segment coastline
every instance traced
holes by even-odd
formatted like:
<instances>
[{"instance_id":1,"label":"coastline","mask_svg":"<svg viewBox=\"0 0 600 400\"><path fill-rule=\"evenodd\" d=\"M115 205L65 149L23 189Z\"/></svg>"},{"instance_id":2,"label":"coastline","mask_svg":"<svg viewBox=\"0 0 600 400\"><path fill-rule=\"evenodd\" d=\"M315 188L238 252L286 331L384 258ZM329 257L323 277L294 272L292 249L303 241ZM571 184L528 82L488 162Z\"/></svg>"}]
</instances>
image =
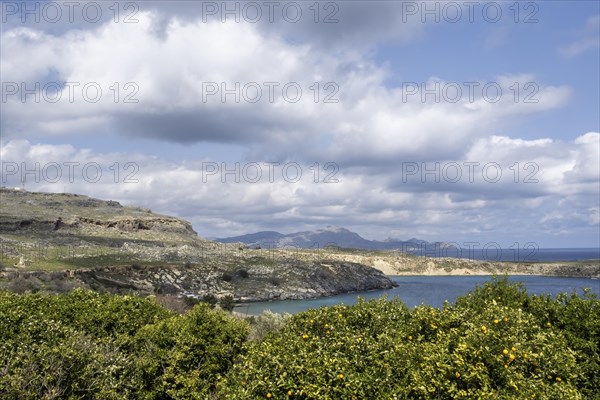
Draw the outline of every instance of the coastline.
<instances>
[{"instance_id":1,"label":"coastline","mask_svg":"<svg viewBox=\"0 0 600 400\"><path fill-rule=\"evenodd\" d=\"M536 262L481 261L481 260L453 258L448 257L440 258L401 255L389 253L372 254L348 254L333 252L326 255L327 257L335 260L356 262L370 266L381 271L387 276L437 276L481 276L509 274L513 275L557 276L564 277L600 278L600 260L568 261Z\"/></svg>"}]
</instances>

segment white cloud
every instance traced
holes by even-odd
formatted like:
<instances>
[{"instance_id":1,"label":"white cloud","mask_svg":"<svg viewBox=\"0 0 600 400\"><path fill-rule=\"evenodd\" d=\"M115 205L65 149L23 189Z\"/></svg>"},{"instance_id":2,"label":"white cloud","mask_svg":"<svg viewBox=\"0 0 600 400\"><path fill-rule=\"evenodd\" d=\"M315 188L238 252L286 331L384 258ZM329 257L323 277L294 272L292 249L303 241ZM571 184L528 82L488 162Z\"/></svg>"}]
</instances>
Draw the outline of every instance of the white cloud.
<instances>
[{"instance_id":1,"label":"white cloud","mask_svg":"<svg viewBox=\"0 0 600 400\"><path fill-rule=\"evenodd\" d=\"M153 25L159 18L155 12L143 12L138 16L140 23L131 25L108 23L87 31L68 31L59 37L21 28L4 32L3 41L8 44L3 54L6 81L23 82L31 88L38 81L45 85L46 71L52 70L63 81L81 83L63 88L60 100L51 104L42 96L41 102L22 102L18 95L10 96L5 106L10 118L4 129L6 138L17 137L33 131L40 135L99 134L114 133L186 143L206 141L247 143L257 155L269 154L282 159L293 149L302 152L317 152L319 156L342 161L360 153L359 162L426 155L432 159L445 155L457 156L474 139L487 136L510 117L553 109L565 103L571 90L565 86L556 87L538 83L533 75L501 75L493 82L457 83L433 78L418 88L407 86L388 88L384 82L390 73L385 66L378 66L369 55L360 55L350 49L330 53L306 44L290 44L281 36L269 35L249 24L206 23L172 18L166 25L164 35L156 36ZM238 81L242 100L236 103L233 95L203 97L211 81L232 90ZM284 85L292 83L300 87L303 95L297 103L286 101L281 92ZM96 104L84 100L83 86L92 83L90 98L94 96L96 85L103 91ZM262 100L254 104L244 100L244 93L253 98L256 85L262 89ZM437 100L432 103L423 90L437 87ZM330 142L332 147L324 150L315 149L314 141ZM278 82L272 103L267 82ZM314 101L316 80L320 80L318 103ZM328 93L340 102L323 104ZM140 103L124 103L126 95L131 95ZM40 54L35 63L28 62L28 54ZM523 89L518 97L514 92L514 84ZM256 144L266 141L275 144L267 147ZM75 101L70 100L70 88Z\"/></svg>"},{"instance_id":2,"label":"white cloud","mask_svg":"<svg viewBox=\"0 0 600 400\"><path fill-rule=\"evenodd\" d=\"M598 225L599 133L591 131L572 140L559 140L549 133L529 140L511 132L514 120L556 110L569 102L575 92L568 84L553 85L542 81L534 73L503 72L486 80L476 76L469 79L477 84L472 96L464 82L454 82L441 71L416 87L395 83L401 74L379 59L374 48L382 42L400 44L422 36L426 23L404 23L398 3L385 1L366 9L351 2L340 3L345 22L327 27L310 22L262 24L203 22L196 9L185 3L151 3L143 5L136 24L117 24L107 21L80 29L57 29L51 32L42 27L6 27L2 33L2 80L32 86L53 81L79 82L73 103L66 87L59 102L34 101L31 94L24 103L17 93L3 103L1 161L45 165L78 162L75 181L27 178L29 189L79 192L145 206L192 220L201 235L226 236L262 229L312 228L332 223L356 228L366 236L382 238L383 232L424 234L428 240L443 240L500 234L520 240L529 239L534 225L583 237ZM118 144L104 144L115 152L35 142L31 137L68 142L73 138L97 138L107 134L112 138L156 139L154 153L161 154L161 144L212 142L239 145L246 153L242 162L299 162L304 172L301 181L292 183L279 174L274 182L238 183L212 175L204 182L202 162L221 162L222 154L202 154L190 161L175 161L145 152L118 151ZM221 100L217 95L203 100L203 82L225 83L230 90L234 83L257 82L264 92L260 102ZM420 173L406 177L408 163L425 169L438 162L442 170L450 163L459 164L463 178L457 182ZM320 180L327 174L322 165L329 160L338 164L340 183L315 183L311 164L320 162ZM297 104L281 97L281 85L295 81L304 92ZM95 103L82 100L81 85L92 82L103 88L101 99ZM82 174L82 166L95 163L102 167L103 178L95 183ZM501 167L502 177L497 182L482 174L481 167L492 162ZM323 97L333 92L322 87L327 81L337 84L336 103L324 104ZM589 48L587 33L564 54L575 54ZM279 82L275 101L270 103L265 82ZM473 182L468 180L466 163L479 162ZM320 82L320 102L313 101L314 82ZM439 86L438 102L423 89ZM6 184L19 185L18 174L10 174ZM598 21L591 18L586 32L592 32ZM458 85L462 91L456 102L452 89ZM137 182L122 181L132 171ZM127 94L140 102L124 103Z\"/></svg>"},{"instance_id":3,"label":"white cloud","mask_svg":"<svg viewBox=\"0 0 600 400\"><path fill-rule=\"evenodd\" d=\"M580 34L580 38L569 44L560 48L558 52L567 57L573 57L591 50L598 49L600 48L600 15L589 16L585 24L585 25Z\"/></svg>"},{"instance_id":4,"label":"white cloud","mask_svg":"<svg viewBox=\"0 0 600 400\"><path fill-rule=\"evenodd\" d=\"M432 240L462 240L477 231L483 241L487 234L491 239L497 230L502 230L524 242L531 233L528 227L539 224L549 228L572 229L598 226L598 207L589 207L599 200L589 190L588 175L599 176L598 165L582 164L575 161L592 146L597 146L598 133L588 133L567 144L547 140L531 141L501 137L491 137L475 143L469 155L493 157L504 169L516 160L520 162L531 160L539 164L538 184L514 183L512 175L495 185L478 178L472 183L450 184L446 182L420 181L413 185L391 186L389 171L369 176L342 170L337 176L339 183L316 183L310 165L300 164L304 176L297 182L292 182L292 169L286 177L281 168L274 168L271 183L265 166L263 178L257 184L248 181L249 171L236 175L209 174L208 164L183 162L174 163L143 154L101 153L68 145L33 144L22 140L14 140L2 145L3 185L19 187L21 168L33 169L36 162L40 163L38 183L30 172L25 187L31 190L84 193L96 197L149 207L158 212L175 214L192 221L201 235L218 237L273 227L287 232L289 226L314 228L333 223L350 227L355 226L364 236L382 238L383 232L427 232ZM45 179L44 168L53 162L62 166L63 177L54 184ZM85 165L97 164L103 168L102 180L91 182L95 174L94 168L83 174ZM67 174L67 161L80 163L74 168L74 182L69 182ZM17 173L7 175L7 167L14 160L19 160ZM510 191L498 197L493 195L495 190ZM127 183L125 178L134 171L133 182ZM468 197L464 199L459 196L463 190L468 191ZM115 181L115 164L120 172ZM553 155L552 161L543 155L549 153ZM135 167L124 168L128 163L134 163ZM546 171L547 165L557 170ZM415 187L427 191L415 192Z\"/></svg>"}]
</instances>

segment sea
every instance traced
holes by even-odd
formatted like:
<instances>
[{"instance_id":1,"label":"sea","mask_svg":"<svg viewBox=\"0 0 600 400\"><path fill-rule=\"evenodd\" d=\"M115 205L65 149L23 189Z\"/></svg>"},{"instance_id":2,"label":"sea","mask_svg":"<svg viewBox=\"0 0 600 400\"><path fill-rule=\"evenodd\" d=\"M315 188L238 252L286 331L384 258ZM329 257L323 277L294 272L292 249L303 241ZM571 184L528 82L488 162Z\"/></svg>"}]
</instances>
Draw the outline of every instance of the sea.
<instances>
[{"instance_id":1,"label":"sea","mask_svg":"<svg viewBox=\"0 0 600 400\"><path fill-rule=\"evenodd\" d=\"M305 300L287 300L249 303L236 305L235 311L250 315L258 315L267 310L278 313L297 313L312 308L342 304L351 305L357 302L360 296L365 299L378 298L386 296L390 299L397 297L410 307L425 304L440 308L446 300L452 302L458 297L466 294L477 286L491 280L491 276L390 276L399 286L388 290L378 290L352 293L322 298ZM529 294L546 294L554 296L562 292L572 292L583 293L583 288L589 288L591 292L600 297L600 279L581 278L513 275L509 276L509 280L522 283ZM538 249L536 262L562 261L600 260L600 249L591 248L581 249ZM515 261L509 258L503 261ZM487 258L473 258L485 260Z\"/></svg>"},{"instance_id":2,"label":"sea","mask_svg":"<svg viewBox=\"0 0 600 400\"><path fill-rule=\"evenodd\" d=\"M440 308L447 299L450 303L458 297L466 294L477 286L491 280L491 276L392 276L391 279L397 283L398 287L386 290L378 290L363 292L358 292L322 298L303 300L286 300L248 303L236 305L235 312L251 315L258 315L267 310L277 313L297 313L308 309L340 304L351 305L357 302L360 296L365 299L379 298L385 295L390 299L397 297L410 307L425 304ZM523 283L528 293L533 294L548 294L552 296L562 292L570 293L575 291L582 295L584 288L589 288L591 292L600 298L600 279L535 276L521 276L515 275L509 277L509 280Z\"/></svg>"}]
</instances>

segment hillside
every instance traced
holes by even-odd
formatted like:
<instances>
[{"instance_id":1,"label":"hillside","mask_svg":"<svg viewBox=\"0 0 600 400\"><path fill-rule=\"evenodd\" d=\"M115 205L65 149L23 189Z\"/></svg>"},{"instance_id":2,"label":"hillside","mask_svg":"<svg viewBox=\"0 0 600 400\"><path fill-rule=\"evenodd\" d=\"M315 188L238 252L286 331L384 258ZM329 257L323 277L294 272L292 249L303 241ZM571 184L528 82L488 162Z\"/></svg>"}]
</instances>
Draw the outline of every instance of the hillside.
<instances>
[{"instance_id":1,"label":"hillside","mask_svg":"<svg viewBox=\"0 0 600 400\"><path fill-rule=\"evenodd\" d=\"M221 243L210 241L198 236L189 222L136 207L126 207L114 201L106 201L73 194L34 193L0 188L0 286L17 292L43 290L60 292L80 287L116 293L166 294L171 295L232 297L239 302L278 299L305 299L363 290L391 288L394 283L384 275L474 275L511 274L600 277L600 266L597 262L530 263L490 262L461 259L419 257L393 250L359 250L328 248L308 249L254 248L238 243ZM361 236L341 228L329 227L316 233L322 238L332 236L354 238ZM268 235L277 237L275 232L249 238L256 239ZM305 243L312 239L305 233Z\"/></svg>"},{"instance_id":2,"label":"hillside","mask_svg":"<svg viewBox=\"0 0 600 400\"><path fill-rule=\"evenodd\" d=\"M395 284L380 271L359 263L331 260L248 249L242 246L219 244L199 237L189 222L173 217L154 213L150 210L134 207L126 207L117 202L100 200L73 194L37 193L1 188L0 193L0 261L3 269L0 273L0 286L19 291L44 289L54 291L64 291L74 287L84 287L117 293L136 292L147 294L157 293L201 296L212 295L219 297L230 295L237 301L249 301L294 298L299 299L333 295L353 291L389 288Z\"/></svg>"}]
</instances>

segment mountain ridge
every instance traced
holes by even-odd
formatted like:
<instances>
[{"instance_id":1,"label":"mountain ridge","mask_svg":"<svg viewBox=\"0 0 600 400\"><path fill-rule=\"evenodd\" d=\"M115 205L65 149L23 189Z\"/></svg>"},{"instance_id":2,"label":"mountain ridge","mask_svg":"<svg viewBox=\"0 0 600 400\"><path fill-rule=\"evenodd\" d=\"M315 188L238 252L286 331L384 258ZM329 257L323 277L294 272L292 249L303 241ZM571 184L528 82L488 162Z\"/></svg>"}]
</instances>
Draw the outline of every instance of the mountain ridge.
<instances>
[{"instance_id":1,"label":"mountain ridge","mask_svg":"<svg viewBox=\"0 0 600 400\"><path fill-rule=\"evenodd\" d=\"M285 234L275 231L262 231L236 236L213 239L221 243L241 243L250 247L261 248L290 248L315 249L329 247L369 250L391 250L412 251L420 249L424 246L429 246L438 248L448 245L444 242L429 242L415 238L404 240L388 238L383 241L365 239L357 233L343 227L332 225L323 228L319 228L312 231L302 231Z\"/></svg>"}]
</instances>

